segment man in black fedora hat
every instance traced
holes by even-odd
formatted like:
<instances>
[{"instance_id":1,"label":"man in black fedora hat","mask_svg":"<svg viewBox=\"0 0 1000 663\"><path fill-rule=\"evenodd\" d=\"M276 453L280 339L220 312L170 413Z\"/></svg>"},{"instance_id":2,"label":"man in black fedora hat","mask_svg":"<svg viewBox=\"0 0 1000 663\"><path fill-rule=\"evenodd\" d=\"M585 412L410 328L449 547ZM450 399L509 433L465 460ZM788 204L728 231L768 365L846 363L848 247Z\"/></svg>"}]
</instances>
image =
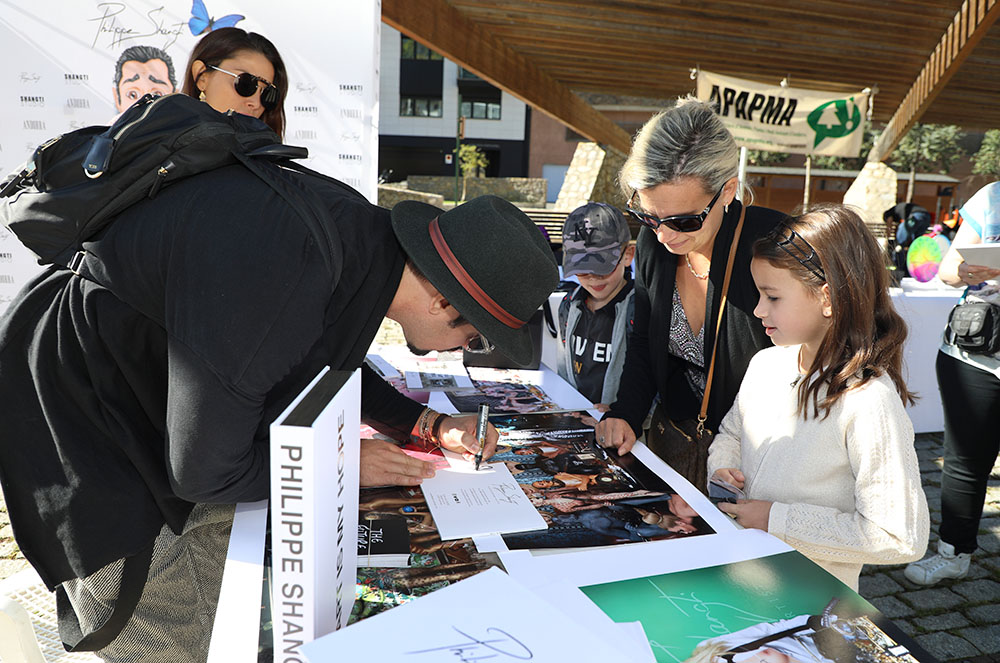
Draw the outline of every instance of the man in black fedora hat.
<instances>
[{"instance_id":1,"label":"man in black fedora hat","mask_svg":"<svg viewBox=\"0 0 1000 663\"><path fill-rule=\"evenodd\" d=\"M390 213L335 182L302 173L288 173L302 190L319 197L326 214L312 221L300 217L283 198L239 165L193 176L126 210L86 248L86 260L73 272L52 265L28 283L0 321L0 438L0 481L17 542L48 586L59 590L61 633L69 646L99 650L109 660L204 661L234 502L266 499L269 485L268 438L269 425L322 368L362 369L362 418L397 440L415 435L426 443L466 452L478 451L473 419L440 415L402 396L361 364L384 316L397 321L415 351L494 347L518 361L531 354L526 322L558 282L550 248L532 222L512 204L488 195L447 211L416 202L402 202ZM405 455L390 442L363 441L361 485L416 484L434 473L431 465ZM485 455L495 447L496 431L491 431Z\"/></svg>"}]
</instances>

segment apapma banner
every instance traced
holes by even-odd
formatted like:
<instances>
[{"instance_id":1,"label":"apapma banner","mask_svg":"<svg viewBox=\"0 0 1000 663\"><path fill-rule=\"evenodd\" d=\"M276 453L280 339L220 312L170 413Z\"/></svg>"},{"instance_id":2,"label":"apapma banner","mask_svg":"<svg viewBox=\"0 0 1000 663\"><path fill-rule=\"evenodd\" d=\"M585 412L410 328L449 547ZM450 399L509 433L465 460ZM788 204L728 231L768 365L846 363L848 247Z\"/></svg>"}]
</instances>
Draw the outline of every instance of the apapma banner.
<instances>
[{"instance_id":1,"label":"apapma banner","mask_svg":"<svg viewBox=\"0 0 1000 663\"><path fill-rule=\"evenodd\" d=\"M868 90L850 95L765 84L699 70L697 78L697 98L718 104L717 111L739 144L751 149L802 154L858 157L861 149L864 120L868 105Z\"/></svg>"}]
</instances>

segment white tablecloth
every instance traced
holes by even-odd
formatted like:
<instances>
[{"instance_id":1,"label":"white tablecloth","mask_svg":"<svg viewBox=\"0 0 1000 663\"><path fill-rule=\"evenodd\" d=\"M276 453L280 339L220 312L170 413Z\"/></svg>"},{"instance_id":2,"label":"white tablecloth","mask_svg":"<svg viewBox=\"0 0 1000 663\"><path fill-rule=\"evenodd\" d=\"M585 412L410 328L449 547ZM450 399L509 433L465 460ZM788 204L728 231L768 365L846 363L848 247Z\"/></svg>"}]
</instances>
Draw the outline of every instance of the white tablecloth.
<instances>
[{"instance_id":1,"label":"white tablecloth","mask_svg":"<svg viewBox=\"0 0 1000 663\"><path fill-rule=\"evenodd\" d=\"M939 392L935 375L935 360L949 312L961 295L962 289L949 287L937 281L921 284L905 278L902 289L890 289L892 300L898 312L908 324L909 332L904 348L904 375L909 389L920 397L915 405L907 409L916 433L943 431L943 417Z\"/></svg>"}]
</instances>

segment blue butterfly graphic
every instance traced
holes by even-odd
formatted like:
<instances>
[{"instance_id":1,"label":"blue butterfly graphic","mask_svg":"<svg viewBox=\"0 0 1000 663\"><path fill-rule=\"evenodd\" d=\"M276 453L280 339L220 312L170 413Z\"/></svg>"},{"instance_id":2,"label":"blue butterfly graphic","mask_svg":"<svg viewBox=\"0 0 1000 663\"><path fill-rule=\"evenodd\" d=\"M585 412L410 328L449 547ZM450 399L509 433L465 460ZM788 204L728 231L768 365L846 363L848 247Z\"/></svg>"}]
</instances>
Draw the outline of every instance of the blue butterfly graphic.
<instances>
[{"instance_id":1,"label":"blue butterfly graphic","mask_svg":"<svg viewBox=\"0 0 1000 663\"><path fill-rule=\"evenodd\" d=\"M245 16L237 14L229 14L217 19L210 17L203 0L193 0L192 10L192 16L188 22L192 35L197 36L216 29L226 27L232 27L245 18Z\"/></svg>"}]
</instances>

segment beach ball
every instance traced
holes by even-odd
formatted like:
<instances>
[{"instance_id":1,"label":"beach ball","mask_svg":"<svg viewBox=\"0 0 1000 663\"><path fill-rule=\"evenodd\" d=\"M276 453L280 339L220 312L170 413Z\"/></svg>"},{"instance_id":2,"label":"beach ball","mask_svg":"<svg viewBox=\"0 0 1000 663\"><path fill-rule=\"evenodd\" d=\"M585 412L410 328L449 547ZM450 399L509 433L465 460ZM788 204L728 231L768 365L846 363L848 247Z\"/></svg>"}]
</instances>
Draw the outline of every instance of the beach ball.
<instances>
[{"instance_id":1,"label":"beach ball","mask_svg":"<svg viewBox=\"0 0 1000 663\"><path fill-rule=\"evenodd\" d=\"M941 262L950 244L949 240L944 235L923 235L914 240L907 251L906 264L910 276L920 282L928 282L936 276Z\"/></svg>"}]
</instances>

